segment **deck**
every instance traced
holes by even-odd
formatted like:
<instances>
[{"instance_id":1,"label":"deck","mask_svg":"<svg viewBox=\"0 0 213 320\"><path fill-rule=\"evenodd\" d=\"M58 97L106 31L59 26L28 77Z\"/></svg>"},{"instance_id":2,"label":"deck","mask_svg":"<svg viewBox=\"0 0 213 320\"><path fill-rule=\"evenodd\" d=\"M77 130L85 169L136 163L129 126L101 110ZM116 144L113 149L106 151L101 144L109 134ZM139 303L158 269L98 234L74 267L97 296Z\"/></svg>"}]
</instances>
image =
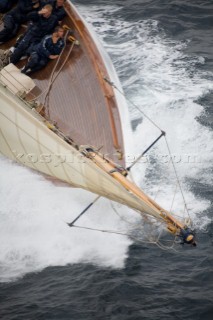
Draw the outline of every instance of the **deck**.
<instances>
[{"instance_id":1,"label":"deck","mask_svg":"<svg viewBox=\"0 0 213 320\"><path fill-rule=\"evenodd\" d=\"M42 70L31 75L36 84L40 102L45 103L45 112L50 118L64 134L72 139L79 145L92 145L98 148L102 147L101 152L108 155L109 158L114 159L117 163L124 164L124 158L118 161L117 152L124 153L123 139L119 114L118 109L113 90L110 85L105 82L104 77L109 77L101 56L89 32L73 7L67 6L68 16L63 23L67 25L74 31L73 34L80 44L79 46L75 45L71 51L72 42L68 42L64 51L59 61L50 61L48 65ZM45 100L46 91L51 81L51 75L56 63L58 64L53 75L56 75L63 63L68 58L52 85L48 95ZM0 46L1 50L12 46L14 41L11 41L6 44ZM22 61L16 66L20 67L25 63Z\"/></svg>"}]
</instances>

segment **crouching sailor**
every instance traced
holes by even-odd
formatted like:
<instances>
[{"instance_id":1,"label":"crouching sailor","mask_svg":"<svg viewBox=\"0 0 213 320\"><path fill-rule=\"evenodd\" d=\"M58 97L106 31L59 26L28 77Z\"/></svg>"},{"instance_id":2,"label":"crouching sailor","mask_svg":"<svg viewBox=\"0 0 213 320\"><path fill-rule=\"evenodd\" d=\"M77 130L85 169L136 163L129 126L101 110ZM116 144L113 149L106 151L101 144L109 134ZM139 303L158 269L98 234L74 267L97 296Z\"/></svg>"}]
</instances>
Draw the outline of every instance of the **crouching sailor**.
<instances>
[{"instance_id":1,"label":"crouching sailor","mask_svg":"<svg viewBox=\"0 0 213 320\"><path fill-rule=\"evenodd\" d=\"M43 68L47 64L49 60L57 59L63 48L65 44L63 39L64 33L64 29L61 27L56 27L52 35L48 36L47 36L37 45L32 48L32 50L30 47L31 54L30 52L30 57L28 62L21 71L22 73L27 74L27 75L31 73L39 70Z\"/></svg>"},{"instance_id":2,"label":"crouching sailor","mask_svg":"<svg viewBox=\"0 0 213 320\"><path fill-rule=\"evenodd\" d=\"M196 246L195 237L194 233L193 232L190 228L186 226L182 230L181 228L179 236L181 239L181 244L185 244L183 243L194 245L192 246Z\"/></svg>"}]
</instances>

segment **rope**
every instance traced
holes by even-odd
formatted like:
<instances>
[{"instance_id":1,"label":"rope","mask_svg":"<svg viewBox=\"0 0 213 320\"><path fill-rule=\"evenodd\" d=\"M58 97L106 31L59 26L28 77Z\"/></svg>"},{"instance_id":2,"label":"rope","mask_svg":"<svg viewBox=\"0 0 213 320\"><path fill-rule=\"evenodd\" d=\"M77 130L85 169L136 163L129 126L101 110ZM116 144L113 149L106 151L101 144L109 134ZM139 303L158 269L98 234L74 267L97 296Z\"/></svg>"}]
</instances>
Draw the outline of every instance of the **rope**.
<instances>
[{"instance_id":1,"label":"rope","mask_svg":"<svg viewBox=\"0 0 213 320\"><path fill-rule=\"evenodd\" d=\"M75 225L71 226L76 228L87 230L99 232L113 234L130 237L132 239L139 243L142 243L153 244L157 246L163 250L176 250L173 247L174 244L171 245L173 246L167 247L165 246L159 242L148 240L140 240L134 236L128 234L124 232L112 230L108 230L95 228L81 226ZM175 242L173 241L172 241L173 243ZM169 239L168 241L170 241Z\"/></svg>"},{"instance_id":2,"label":"rope","mask_svg":"<svg viewBox=\"0 0 213 320\"><path fill-rule=\"evenodd\" d=\"M135 226L135 224L131 222L130 222L120 215L117 210L113 205L112 201L110 201L111 206L113 210L120 219L126 223L130 225Z\"/></svg>"},{"instance_id":3,"label":"rope","mask_svg":"<svg viewBox=\"0 0 213 320\"><path fill-rule=\"evenodd\" d=\"M157 198L161 188L160 185L160 183L157 184L159 184L158 189L154 197L155 202ZM159 181L159 182L163 180L162 174L161 173L161 178L157 180ZM170 161L168 161L167 166L168 168L170 164Z\"/></svg>"},{"instance_id":4,"label":"rope","mask_svg":"<svg viewBox=\"0 0 213 320\"><path fill-rule=\"evenodd\" d=\"M157 238L155 241L150 241L152 240L147 241L147 243L153 243L157 245L157 246L163 250L169 250L171 249L177 252L178 252L174 247L176 243L177 236L174 237L174 240L166 240L173 243L172 244L170 247L163 245L160 241L161 236L163 231L163 229L161 229ZM130 231L135 229L135 224L131 222L130 222L120 215L116 209L111 202L112 209L113 209L116 214L117 214L120 219L133 227ZM152 225L152 222L148 219L146 215L143 215L143 218L145 218L146 222ZM138 242L144 242L133 236L130 236L133 239ZM129 236L127 233L126 235Z\"/></svg>"},{"instance_id":5,"label":"rope","mask_svg":"<svg viewBox=\"0 0 213 320\"><path fill-rule=\"evenodd\" d=\"M46 89L42 91L39 95L27 101L30 102L31 102L38 99L42 96L47 92L47 93L44 99L45 99L48 94L47 90L48 91L49 91L53 83L56 79L58 75L61 71L61 70L65 64L74 46L74 42L73 42L71 47L68 53L66 58L63 63L62 66L59 70L54 79L53 78L54 73L58 65L62 55L66 47L66 46L63 48L61 52L53 69L51 73L50 79ZM68 31L65 35L65 42L66 42L68 34Z\"/></svg>"},{"instance_id":6,"label":"rope","mask_svg":"<svg viewBox=\"0 0 213 320\"><path fill-rule=\"evenodd\" d=\"M160 238L162 234L163 230L162 228L156 240L150 240L152 239L145 240L139 239L133 235L131 235L128 233L121 231L103 229L87 227L83 226L76 225L74 224L83 213L94 203L101 197L99 196L81 213L74 221L73 219L72 223L68 223L69 226L74 227L80 229L105 233L113 234L130 237L130 238L136 242L141 243L153 244L159 247L160 249L165 250L174 250L175 252L174 246L176 242L176 237L172 240L163 240L168 242L172 242L172 246L166 246L160 242ZM131 222L130 222L120 215L114 206L112 202L110 202L113 210L119 218L132 227L129 231L131 232L136 229L135 228L135 224ZM148 219L146 215L142 215L149 224L153 224Z\"/></svg>"},{"instance_id":7,"label":"rope","mask_svg":"<svg viewBox=\"0 0 213 320\"><path fill-rule=\"evenodd\" d=\"M157 128L162 132L164 131L148 116L134 103L129 99L126 97L125 96L123 92L112 82L106 78L104 78L104 80L117 90L120 94L124 96L127 101L142 114L143 114L145 118L146 118Z\"/></svg>"},{"instance_id":8,"label":"rope","mask_svg":"<svg viewBox=\"0 0 213 320\"><path fill-rule=\"evenodd\" d=\"M67 61L72 51L74 46L74 42L73 42L69 50L67 55L58 71L54 78L54 73L61 57L65 49L65 46L63 49L56 64L55 65L50 77L49 83L47 88L45 97L44 98L44 106L46 103L47 99L49 99L49 98L50 91L52 87L53 84L60 73L62 69ZM49 118L49 100L46 107L47 109L47 114ZM65 37L65 42L66 42L68 34L68 32L67 30Z\"/></svg>"},{"instance_id":9,"label":"rope","mask_svg":"<svg viewBox=\"0 0 213 320\"><path fill-rule=\"evenodd\" d=\"M187 206L183 191L181 185L177 172L174 162L172 158L171 152L170 149L166 136L165 137L164 136L165 140L169 154L171 161L175 174L178 185L181 192L182 197L184 204L185 210L186 210L189 217L190 219L190 216Z\"/></svg>"},{"instance_id":10,"label":"rope","mask_svg":"<svg viewBox=\"0 0 213 320\"><path fill-rule=\"evenodd\" d=\"M175 198L176 196L178 183L176 182L174 195L172 201L171 206L169 212L171 213L173 205L174 205Z\"/></svg>"},{"instance_id":11,"label":"rope","mask_svg":"<svg viewBox=\"0 0 213 320\"><path fill-rule=\"evenodd\" d=\"M127 220L119 214L117 210L114 206L112 202L113 201L110 201L111 205L112 208L115 213L120 219L128 224L134 226L135 228L135 223L131 222ZM144 214L141 212L140 211L141 216L146 220L151 223L148 219L148 217Z\"/></svg>"},{"instance_id":12,"label":"rope","mask_svg":"<svg viewBox=\"0 0 213 320\"><path fill-rule=\"evenodd\" d=\"M165 132L148 116L135 104L129 99L125 97L124 93L112 82L108 79L106 78L104 78L104 80L117 90L120 94L124 96L129 103L136 109L146 118L157 128L162 132L160 133ZM190 218L190 214L189 213L184 195L180 182L175 165L173 160L172 157L169 145L165 134L164 136L166 144L169 154L172 164L175 174L176 179L181 193L184 204L184 213L186 209L189 218Z\"/></svg>"}]
</instances>

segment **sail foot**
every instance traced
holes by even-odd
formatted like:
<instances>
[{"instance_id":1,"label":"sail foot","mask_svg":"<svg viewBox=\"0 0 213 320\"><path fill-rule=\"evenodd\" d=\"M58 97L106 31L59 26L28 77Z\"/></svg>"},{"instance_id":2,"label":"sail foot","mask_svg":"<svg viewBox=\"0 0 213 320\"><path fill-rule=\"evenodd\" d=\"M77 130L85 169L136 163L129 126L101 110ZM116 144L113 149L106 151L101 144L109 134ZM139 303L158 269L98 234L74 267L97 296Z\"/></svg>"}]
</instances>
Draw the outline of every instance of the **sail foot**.
<instances>
[{"instance_id":1,"label":"sail foot","mask_svg":"<svg viewBox=\"0 0 213 320\"><path fill-rule=\"evenodd\" d=\"M87 145L88 146L80 146L79 150L84 156L88 158L100 168L117 181L128 193L130 195L136 199L141 203L141 213L146 213L155 217L163 222L164 221L167 227L168 231L175 235L180 234L183 228L184 230L185 224L178 220L171 214L166 210L165 210L152 199L143 192L140 188L127 178L127 172L125 168L122 168L113 162L109 159L108 159L95 148ZM129 203L126 203L126 205L130 206Z\"/></svg>"}]
</instances>

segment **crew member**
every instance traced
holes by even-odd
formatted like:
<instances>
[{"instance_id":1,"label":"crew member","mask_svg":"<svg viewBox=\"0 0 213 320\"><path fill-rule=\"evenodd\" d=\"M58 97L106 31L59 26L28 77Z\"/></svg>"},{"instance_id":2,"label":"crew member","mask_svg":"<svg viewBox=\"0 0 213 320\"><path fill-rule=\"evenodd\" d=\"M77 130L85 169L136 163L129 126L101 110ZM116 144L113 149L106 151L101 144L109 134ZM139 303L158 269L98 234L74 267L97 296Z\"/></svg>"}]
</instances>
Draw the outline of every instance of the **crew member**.
<instances>
[{"instance_id":1,"label":"crew member","mask_svg":"<svg viewBox=\"0 0 213 320\"><path fill-rule=\"evenodd\" d=\"M182 241L181 244L185 244L183 243L194 245L192 246L196 246L195 237L195 236L191 229L187 227L186 227L182 229L181 229L180 233L179 237L180 236Z\"/></svg>"},{"instance_id":2,"label":"crew member","mask_svg":"<svg viewBox=\"0 0 213 320\"><path fill-rule=\"evenodd\" d=\"M30 55L29 61L22 70L21 72L27 74L37 71L46 66L49 60L52 60L57 59L63 48L65 44L63 39L64 35L64 29L60 26L56 27L52 35L46 36L39 44L34 47L31 54Z\"/></svg>"},{"instance_id":3,"label":"crew member","mask_svg":"<svg viewBox=\"0 0 213 320\"><path fill-rule=\"evenodd\" d=\"M66 0L41 0L41 5L44 6L45 4L49 4L52 5L53 9L52 13L56 16L57 16L59 23L59 25L64 18L65 18L66 14L66 12L64 8L64 3L65 5Z\"/></svg>"},{"instance_id":4,"label":"crew member","mask_svg":"<svg viewBox=\"0 0 213 320\"><path fill-rule=\"evenodd\" d=\"M4 13L8 12L17 1L18 0L0 0L0 13Z\"/></svg>"},{"instance_id":5,"label":"crew member","mask_svg":"<svg viewBox=\"0 0 213 320\"><path fill-rule=\"evenodd\" d=\"M4 27L2 31L0 33L0 42L3 43L9 40L16 35L21 25L27 21L27 14L34 11L38 10L38 9L40 5L39 0L21 0L17 5L15 8L10 11L3 17Z\"/></svg>"},{"instance_id":6,"label":"crew member","mask_svg":"<svg viewBox=\"0 0 213 320\"><path fill-rule=\"evenodd\" d=\"M46 5L39 11L28 14L28 18L32 21L32 24L30 24L26 32L22 38L16 45L15 49L10 58L10 61L15 64L19 61L22 56L26 55L27 50L31 47L40 42L44 36L51 33L58 24L58 21L56 16L52 15L52 6L50 5Z\"/></svg>"},{"instance_id":7,"label":"crew member","mask_svg":"<svg viewBox=\"0 0 213 320\"><path fill-rule=\"evenodd\" d=\"M66 12L64 8L64 3L65 5L66 0L56 0L52 2L53 9L53 13L56 17L57 16L59 24L61 24L62 20L66 17Z\"/></svg>"}]
</instances>

